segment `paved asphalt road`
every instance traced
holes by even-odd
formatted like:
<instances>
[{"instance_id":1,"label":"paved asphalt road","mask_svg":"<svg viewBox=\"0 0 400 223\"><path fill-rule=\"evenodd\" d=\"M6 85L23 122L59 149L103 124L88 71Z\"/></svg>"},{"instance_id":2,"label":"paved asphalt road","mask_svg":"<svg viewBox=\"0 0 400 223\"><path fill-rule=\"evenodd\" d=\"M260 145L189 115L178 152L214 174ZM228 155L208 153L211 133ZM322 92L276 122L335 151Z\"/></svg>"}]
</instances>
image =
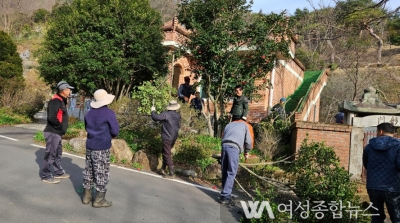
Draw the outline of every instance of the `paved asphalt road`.
<instances>
[{"instance_id":1,"label":"paved asphalt road","mask_svg":"<svg viewBox=\"0 0 400 223\"><path fill-rule=\"evenodd\" d=\"M33 140L33 135L38 131L16 127L0 127L0 222L42 223L55 222L75 223L86 222L172 222L180 222L184 223L195 222L238 222L240 215L237 213L240 209L218 205L218 192L182 183L176 180L164 179L158 176L116 167L111 167L111 177L106 198L113 202L113 206L108 208L95 208L81 203L81 194L76 191L80 190L83 176L84 158L71 154L63 153L62 164L66 172L72 175L70 179L62 179L59 184L48 184L41 182L39 175L40 164L43 162L44 150L43 146L36 146Z\"/></svg>"}]
</instances>

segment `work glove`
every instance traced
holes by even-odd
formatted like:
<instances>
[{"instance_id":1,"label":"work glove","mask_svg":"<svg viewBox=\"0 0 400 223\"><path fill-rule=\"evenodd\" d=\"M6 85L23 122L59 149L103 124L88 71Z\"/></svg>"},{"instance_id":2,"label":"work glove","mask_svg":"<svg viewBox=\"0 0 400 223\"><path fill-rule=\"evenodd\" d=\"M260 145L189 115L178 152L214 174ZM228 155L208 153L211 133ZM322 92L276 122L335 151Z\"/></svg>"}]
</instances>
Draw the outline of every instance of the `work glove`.
<instances>
[{"instance_id":1,"label":"work glove","mask_svg":"<svg viewBox=\"0 0 400 223\"><path fill-rule=\"evenodd\" d=\"M151 111L155 111L156 110L155 106L152 106L151 109Z\"/></svg>"}]
</instances>

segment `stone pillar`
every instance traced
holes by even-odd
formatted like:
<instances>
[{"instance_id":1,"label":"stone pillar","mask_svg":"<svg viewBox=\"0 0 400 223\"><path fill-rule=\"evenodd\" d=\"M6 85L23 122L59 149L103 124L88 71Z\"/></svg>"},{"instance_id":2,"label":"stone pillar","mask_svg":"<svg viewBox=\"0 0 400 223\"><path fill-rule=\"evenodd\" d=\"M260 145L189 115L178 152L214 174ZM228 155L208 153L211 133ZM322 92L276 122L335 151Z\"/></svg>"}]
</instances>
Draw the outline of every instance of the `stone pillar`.
<instances>
[{"instance_id":1,"label":"stone pillar","mask_svg":"<svg viewBox=\"0 0 400 223\"><path fill-rule=\"evenodd\" d=\"M363 146L364 132L363 128L353 126L351 133L350 149L349 162L349 173L352 174L351 179L354 180L361 180L362 168L363 166L362 162Z\"/></svg>"},{"instance_id":2,"label":"stone pillar","mask_svg":"<svg viewBox=\"0 0 400 223\"><path fill-rule=\"evenodd\" d=\"M344 116L343 124L352 125L352 121L355 116L355 113L350 112L346 112L345 111Z\"/></svg>"}]
</instances>

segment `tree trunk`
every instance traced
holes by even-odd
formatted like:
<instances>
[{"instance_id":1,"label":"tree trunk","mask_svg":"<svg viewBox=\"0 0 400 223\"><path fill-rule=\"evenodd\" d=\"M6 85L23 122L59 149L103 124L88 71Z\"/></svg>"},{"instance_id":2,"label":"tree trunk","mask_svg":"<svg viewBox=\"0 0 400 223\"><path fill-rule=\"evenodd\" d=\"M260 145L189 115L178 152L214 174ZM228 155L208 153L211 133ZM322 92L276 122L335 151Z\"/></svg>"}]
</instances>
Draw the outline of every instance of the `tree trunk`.
<instances>
[{"instance_id":1,"label":"tree trunk","mask_svg":"<svg viewBox=\"0 0 400 223\"><path fill-rule=\"evenodd\" d=\"M207 124L209 133L209 136L214 136L213 126L212 124L210 104L211 102L210 98L207 98L207 107L208 115L204 114L207 120Z\"/></svg>"},{"instance_id":2,"label":"tree trunk","mask_svg":"<svg viewBox=\"0 0 400 223\"><path fill-rule=\"evenodd\" d=\"M219 117L218 113L219 113L218 105L218 101L216 98L213 102L214 110L214 137L218 137L219 131L218 132L219 128L218 128L219 126Z\"/></svg>"},{"instance_id":3,"label":"tree trunk","mask_svg":"<svg viewBox=\"0 0 400 223\"><path fill-rule=\"evenodd\" d=\"M332 40L327 40L327 44L331 49L330 60L332 61L330 61L332 65L335 61L335 50L331 41Z\"/></svg>"},{"instance_id":4,"label":"tree trunk","mask_svg":"<svg viewBox=\"0 0 400 223\"><path fill-rule=\"evenodd\" d=\"M383 44L383 40L376 34L374 33L373 28L369 27L365 28L369 31L369 34L377 40L378 47L377 50L377 63L380 64L381 64L381 57Z\"/></svg>"},{"instance_id":5,"label":"tree trunk","mask_svg":"<svg viewBox=\"0 0 400 223\"><path fill-rule=\"evenodd\" d=\"M358 83L360 73L359 72L359 61L360 55L359 57L359 52L357 52L357 57L355 71L355 76L353 82L354 88L353 99L351 100L355 101L357 97L358 85L359 81Z\"/></svg>"}]
</instances>

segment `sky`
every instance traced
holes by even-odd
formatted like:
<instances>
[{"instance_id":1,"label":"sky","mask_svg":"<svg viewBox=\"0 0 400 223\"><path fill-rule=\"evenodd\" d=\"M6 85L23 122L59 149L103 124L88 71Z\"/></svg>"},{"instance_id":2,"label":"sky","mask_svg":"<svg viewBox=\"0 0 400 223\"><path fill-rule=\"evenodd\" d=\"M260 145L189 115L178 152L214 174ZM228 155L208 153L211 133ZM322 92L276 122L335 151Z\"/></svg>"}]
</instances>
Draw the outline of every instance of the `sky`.
<instances>
[{"instance_id":1,"label":"sky","mask_svg":"<svg viewBox=\"0 0 400 223\"><path fill-rule=\"evenodd\" d=\"M268 14L270 12L279 13L286 9L289 14L292 16L297 8L303 9L304 8L308 8L312 12L312 8L308 0L253 0L253 4L252 9L254 12L258 12L261 8L263 12L264 13ZM311 0L309 1L314 2L315 6L316 9L322 8L318 5L320 2L324 2L322 3L327 6L328 6L330 2L332 6L333 4L333 0ZM400 0L390 0L387 4L387 6L391 9L395 9L395 8L400 6ZM376 3L379 0L375 0Z\"/></svg>"}]
</instances>

